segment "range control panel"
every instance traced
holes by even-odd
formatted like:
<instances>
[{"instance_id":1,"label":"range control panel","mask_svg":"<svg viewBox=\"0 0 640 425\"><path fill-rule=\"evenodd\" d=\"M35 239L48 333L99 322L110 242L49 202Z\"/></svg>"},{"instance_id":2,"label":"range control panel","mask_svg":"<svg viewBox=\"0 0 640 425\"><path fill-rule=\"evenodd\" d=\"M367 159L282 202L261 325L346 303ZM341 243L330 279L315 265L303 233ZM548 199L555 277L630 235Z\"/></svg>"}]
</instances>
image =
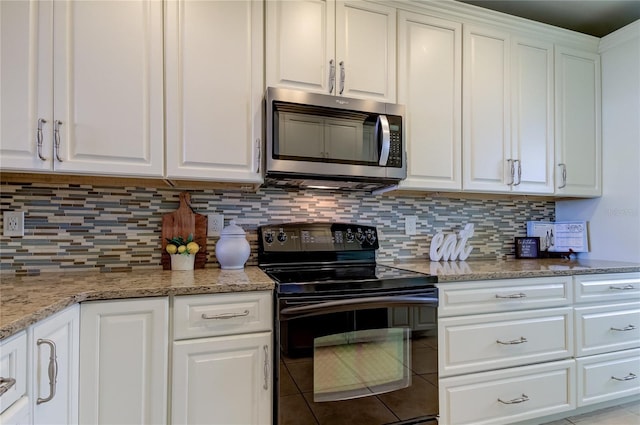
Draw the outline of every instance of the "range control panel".
<instances>
[{"instance_id":1,"label":"range control panel","mask_svg":"<svg viewBox=\"0 0 640 425\"><path fill-rule=\"evenodd\" d=\"M348 251L371 251L379 248L376 227L356 224L336 223L284 223L286 224L265 225L258 228L260 248L265 252L298 252L321 251L329 252Z\"/></svg>"}]
</instances>

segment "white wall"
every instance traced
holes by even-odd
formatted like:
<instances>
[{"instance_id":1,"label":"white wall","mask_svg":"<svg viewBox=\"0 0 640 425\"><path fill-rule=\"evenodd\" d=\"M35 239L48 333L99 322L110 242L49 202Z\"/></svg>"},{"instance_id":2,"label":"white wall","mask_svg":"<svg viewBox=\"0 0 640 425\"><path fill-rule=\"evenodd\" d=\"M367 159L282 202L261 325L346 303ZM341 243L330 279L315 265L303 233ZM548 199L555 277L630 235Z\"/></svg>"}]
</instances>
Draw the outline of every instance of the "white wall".
<instances>
[{"instance_id":1,"label":"white wall","mask_svg":"<svg viewBox=\"0 0 640 425\"><path fill-rule=\"evenodd\" d=\"M590 253L580 254L580 258L640 262L640 20L639 20L603 38L600 44L602 71L602 83L603 197L596 199L560 201L556 203L556 220L584 220L589 221Z\"/></svg>"}]
</instances>

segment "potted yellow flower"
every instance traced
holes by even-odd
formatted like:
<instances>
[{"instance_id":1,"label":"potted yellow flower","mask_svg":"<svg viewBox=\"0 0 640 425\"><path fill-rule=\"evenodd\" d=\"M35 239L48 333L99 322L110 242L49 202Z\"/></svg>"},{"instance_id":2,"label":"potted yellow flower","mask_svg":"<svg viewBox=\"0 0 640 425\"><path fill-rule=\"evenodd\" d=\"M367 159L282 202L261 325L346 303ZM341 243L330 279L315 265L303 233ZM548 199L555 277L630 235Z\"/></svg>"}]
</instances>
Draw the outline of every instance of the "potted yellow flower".
<instances>
[{"instance_id":1,"label":"potted yellow flower","mask_svg":"<svg viewBox=\"0 0 640 425\"><path fill-rule=\"evenodd\" d=\"M190 234L186 240L183 237L179 236L171 238L167 238L166 252L170 254L171 258L171 270L193 270L195 261L196 254L200 250L200 246L193 240L193 234Z\"/></svg>"}]
</instances>

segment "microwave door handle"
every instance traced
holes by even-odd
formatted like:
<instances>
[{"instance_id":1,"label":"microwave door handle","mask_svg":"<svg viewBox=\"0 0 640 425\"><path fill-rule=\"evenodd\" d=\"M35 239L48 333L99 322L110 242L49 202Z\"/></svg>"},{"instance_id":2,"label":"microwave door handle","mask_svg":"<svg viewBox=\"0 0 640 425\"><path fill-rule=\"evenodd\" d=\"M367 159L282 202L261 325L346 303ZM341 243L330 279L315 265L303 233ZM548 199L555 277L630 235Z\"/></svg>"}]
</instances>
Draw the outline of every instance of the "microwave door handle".
<instances>
[{"instance_id":1,"label":"microwave door handle","mask_svg":"<svg viewBox=\"0 0 640 425\"><path fill-rule=\"evenodd\" d=\"M382 141L382 145L380 153L379 166L386 166L388 160L390 148L390 136L389 123L387 117L384 115L379 115L377 119L376 125L376 129L375 133L379 138L381 135Z\"/></svg>"}]
</instances>

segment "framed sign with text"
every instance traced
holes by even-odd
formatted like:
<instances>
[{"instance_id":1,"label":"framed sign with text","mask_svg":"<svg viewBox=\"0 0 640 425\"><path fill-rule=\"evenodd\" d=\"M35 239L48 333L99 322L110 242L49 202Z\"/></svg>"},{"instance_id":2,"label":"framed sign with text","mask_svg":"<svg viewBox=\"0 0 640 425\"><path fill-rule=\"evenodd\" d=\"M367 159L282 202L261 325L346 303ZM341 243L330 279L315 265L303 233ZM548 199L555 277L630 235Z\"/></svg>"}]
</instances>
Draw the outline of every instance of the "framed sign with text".
<instances>
[{"instance_id":1,"label":"framed sign with text","mask_svg":"<svg viewBox=\"0 0 640 425\"><path fill-rule=\"evenodd\" d=\"M539 257L540 249L540 237L515 237L515 259L537 258Z\"/></svg>"}]
</instances>

